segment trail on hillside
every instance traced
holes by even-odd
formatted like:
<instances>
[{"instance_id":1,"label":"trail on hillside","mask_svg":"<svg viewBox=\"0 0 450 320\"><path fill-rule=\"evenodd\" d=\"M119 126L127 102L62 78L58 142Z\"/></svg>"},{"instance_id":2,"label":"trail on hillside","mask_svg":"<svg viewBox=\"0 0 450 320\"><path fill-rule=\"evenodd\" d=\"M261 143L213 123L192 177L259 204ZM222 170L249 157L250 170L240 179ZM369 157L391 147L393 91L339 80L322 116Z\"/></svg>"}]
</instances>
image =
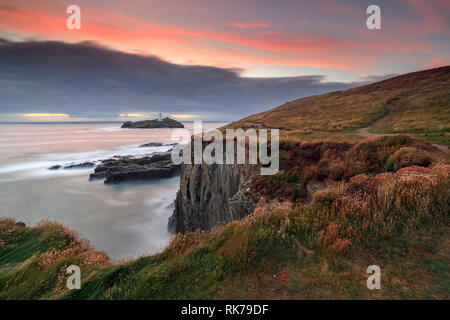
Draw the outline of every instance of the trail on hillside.
<instances>
[{"instance_id":1,"label":"trail on hillside","mask_svg":"<svg viewBox=\"0 0 450 320\"><path fill-rule=\"evenodd\" d=\"M392 117L394 113L398 112L398 110L395 105L391 105L393 106L389 106L389 111L387 115L374 121L367 126L363 128L358 129L356 132L363 137L367 138L367 137L390 136L401 134L407 135L413 138L422 140L430 143L429 141L423 138L412 135L414 134L404 133L378 133L380 134L370 132L369 130L376 124L387 120ZM447 146L439 144L433 143L431 143L433 146L446 153L449 153L449 149Z\"/></svg>"}]
</instances>

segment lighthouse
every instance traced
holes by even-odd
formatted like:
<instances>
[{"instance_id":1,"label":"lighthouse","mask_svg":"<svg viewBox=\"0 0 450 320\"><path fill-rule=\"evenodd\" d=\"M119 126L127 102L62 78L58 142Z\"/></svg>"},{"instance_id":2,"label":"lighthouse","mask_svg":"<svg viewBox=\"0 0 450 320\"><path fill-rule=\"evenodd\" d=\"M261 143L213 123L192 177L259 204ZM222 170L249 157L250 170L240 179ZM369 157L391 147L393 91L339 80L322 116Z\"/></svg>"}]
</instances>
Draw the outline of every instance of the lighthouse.
<instances>
[{"instance_id":1,"label":"lighthouse","mask_svg":"<svg viewBox=\"0 0 450 320\"><path fill-rule=\"evenodd\" d=\"M162 121L162 115L163 114L159 113L159 117L158 121Z\"/></svg>"}]
</instances>

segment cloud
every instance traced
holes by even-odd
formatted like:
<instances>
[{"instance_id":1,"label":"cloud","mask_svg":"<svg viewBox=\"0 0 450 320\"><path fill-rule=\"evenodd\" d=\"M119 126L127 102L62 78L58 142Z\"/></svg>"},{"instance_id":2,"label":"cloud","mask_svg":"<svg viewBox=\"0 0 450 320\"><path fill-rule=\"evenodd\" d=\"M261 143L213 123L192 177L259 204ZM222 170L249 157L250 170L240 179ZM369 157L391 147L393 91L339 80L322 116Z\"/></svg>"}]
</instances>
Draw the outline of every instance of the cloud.
<instances>
[{"instance_id":1,"label":"cloud","mask_svg":"<svg viewBox=\"0 0 450 320\"><path fill-rule=\"evenodd\" d=\"M433 58L433 59L427 62L426 65L427 67L432 68L440 67L450 65L450 59L444 58Z\"/></svg>"},{"instance_id":2,"label":"cloud","mask_svg":"<svg viewBox=\"0 0 450 320\"><path fill-rule=\"evenodd\" d=\"M147 114L153 112L162 112L172 114L212 115L213 119L233 120L277 106L289 100L326 92L345 89L362 83L350 83L326 82L324 76L317 75L296 77L268 78L248 78L240 76L240 70L205 66L179 65L166 62L155 56L144 56L116 51L88 42L71 44L53 41L35 41L13 42L0 39L0 114L21 114L30 113L67 114L72 117L95 118L104 118L117 117L121 114Z\"/></svg>"},{"instance_id":3,"label":"cloud","mask_svg":"<svg viewBox=\"0 0 450 320\"><path fill-rule=\"evenodd\" d=\"M271 27L271 25L266 23L257 21L252 21L254 22L245 23L247 22L233 22L229 25L236 27L237 28L245 29L262 28L266 28Z\"/></svg>"},{"instance_id":4,"label":"cloud","mask_svg":"<svg viewBox=\"0 0 450 320\"><path fill-rule=\"evenodd\" d=\"M218 60L215 66L221 66L225 63L242 65L269 64L326 68L334 68L348 70L361 65L366 65L368 61L374 59L367 55L362 59L355 54L338 55L347 48L362 48L365 42L358 41L354 42L333 37L304 33L277 33L265 32L261 34L248 34L244 31L250 30L257 26L263 26L262 22L243 23L238 21L240 31L218 30L214 28L196 28L184 26L159 24L108 11L83 7L83 17L81 30L74 32L67 30L65 20L66 16L50 14L44 11L15 7L10 10L3 10L0 6L0 27L12 34L26 34L34 37L56 39L71 42L76 42L88 39L117 48L132 48L154 53L176 62L191 60L205 61L209 64L214 63L211 58ZM234 51L227 49L230 45L234 46Z\"/></svg>"},{"instance_id":5,"label":"cloud","mask_svg":"<svg viewBox=\"0 0 450 320\"><path fill-rule=\"evenodd\" d=\"M29 113L25 114L21 114L20 116L27 117L69 117L69 115L68 114L58 113Z\"/></svg>"}]
</instances>

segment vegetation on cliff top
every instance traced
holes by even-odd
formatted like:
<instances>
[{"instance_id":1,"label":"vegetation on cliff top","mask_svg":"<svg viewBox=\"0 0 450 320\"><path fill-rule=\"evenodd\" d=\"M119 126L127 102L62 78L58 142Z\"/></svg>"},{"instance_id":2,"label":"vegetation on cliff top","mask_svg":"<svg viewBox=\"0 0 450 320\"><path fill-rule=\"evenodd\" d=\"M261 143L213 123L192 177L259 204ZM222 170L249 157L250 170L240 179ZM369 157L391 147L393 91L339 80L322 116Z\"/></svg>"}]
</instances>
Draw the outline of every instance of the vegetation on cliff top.
<instances>
[{"instance_id":1,"label":"vegetation on cliff top","mask_svg":"<svg viewBox=\"0 0 450 320\"><path fill-rule=\"evenodd\" d=\"M280 146L280 173L270 177L260 176L255 177L253 183L258 193L269 199L277 199L278 201L307 202L311 200L313 193L319 189L323 189L340 181L347 181L352 177L359 174L376 174L396 171L404 167L416 165L425 167L448 158L447 154L438 150L425 141L414 139L405 135L398 135L394 136L384 136L368 138L354 145L344 142L321 141L311 142L281 141Z\"/></svg>"}]
</instances>

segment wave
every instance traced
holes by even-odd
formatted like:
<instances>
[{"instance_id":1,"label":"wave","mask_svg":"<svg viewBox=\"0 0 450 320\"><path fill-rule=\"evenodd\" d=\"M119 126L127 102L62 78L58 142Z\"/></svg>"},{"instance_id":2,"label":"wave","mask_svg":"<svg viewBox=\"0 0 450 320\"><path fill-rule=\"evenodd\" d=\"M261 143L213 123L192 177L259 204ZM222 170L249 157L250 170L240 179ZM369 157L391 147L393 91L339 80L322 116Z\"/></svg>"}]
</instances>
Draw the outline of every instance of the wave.
<instances>
[{"instance_id":1,"label":"wave","mask_svg":"<svg viewBox=\"0 0 450 320\"><path fill-rule=\"evenodd\" d=\"M101 160L117 157L125 156L140 157L153 154L159 152L164 152L169 150L171 146L166 145L155 147L141 147L138 145L132 145L112 149L108 149L85 152L72 152L46 153L35 155L33 161L29 161L21 163L9 164L0 166L0 175L5 174L10 174L18 172L24 173L23 177L14 177L17 178L36 177L61 175L80 174L80 172L92 171L92 168L76 168L68 170L46 170L52 166L59 165L64 166L77 163L88 162L97 162Z\"/></svg>"},{"instance_id":2,"label":"wave","mask_svg":"<svg viewBox=\"0 0 450 320\"><path fill-rule=\"evenodd\" d=\"M119 126L116 126L112 127L94 128L83 128L82 130L78 130L74 132L80 133L84 133L101 132L108 132L123 131L128 129L124 129Z\"/></svg>"},{"instance_id":3,"label":"wave","mask_svg":"<svg viewBox=\"0 0 450 320\"><path fill-rule=\"evenodd\" d=\"M0 148L11 147L35 146L44 145L55 145L63 143L86 143L90 142L92 138L91 136L91 139L87 139L67 140L58 140L52 141L34 142L18 143L8 144L0 144ZM129 142L134 141L131 139L104 139L100 140L96 140L96 142Z\"/></svg>"}]
</instances>

